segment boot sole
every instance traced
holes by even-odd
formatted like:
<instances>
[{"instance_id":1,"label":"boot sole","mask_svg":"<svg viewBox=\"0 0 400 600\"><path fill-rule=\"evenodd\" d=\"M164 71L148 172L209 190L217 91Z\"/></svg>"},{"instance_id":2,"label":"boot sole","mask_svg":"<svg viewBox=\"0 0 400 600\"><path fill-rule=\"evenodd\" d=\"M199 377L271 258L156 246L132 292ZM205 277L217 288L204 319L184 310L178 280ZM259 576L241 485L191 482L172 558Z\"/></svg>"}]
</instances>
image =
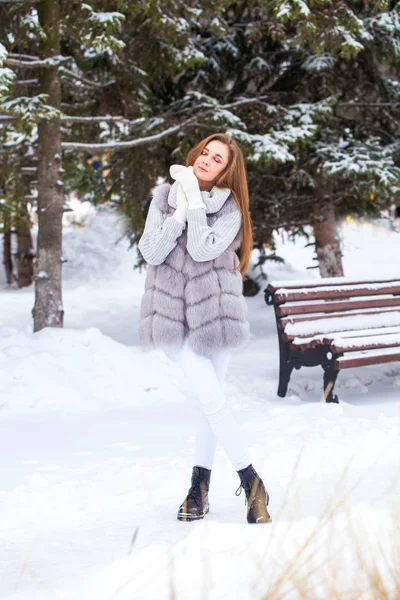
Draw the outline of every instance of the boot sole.
<instances>
[{"instance_id":1,"label":"boot sole","mask_svg":"<svg viewBox=\"0 0 400 600\"><path fill-rule=\"evenodd\" d=\"M187 522L196 520L200 520L204 518L209 511L210 510L206 510L203 514L199 515L195 515L191 513L185 513L179 512L177 516L177 519L181 521Z\"/></svg>"}]
</instances>

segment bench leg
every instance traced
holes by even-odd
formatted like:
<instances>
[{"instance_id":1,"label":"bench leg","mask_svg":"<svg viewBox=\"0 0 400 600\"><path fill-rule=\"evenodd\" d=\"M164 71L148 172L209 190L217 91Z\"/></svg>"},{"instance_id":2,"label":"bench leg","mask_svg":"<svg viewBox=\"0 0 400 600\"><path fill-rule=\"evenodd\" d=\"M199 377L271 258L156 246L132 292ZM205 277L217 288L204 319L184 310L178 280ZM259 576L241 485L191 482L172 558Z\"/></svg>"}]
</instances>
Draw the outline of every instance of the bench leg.
<instances>
[{"instance_id":1,"label":"bench leg","mask_svg":"<svg viewBox=\"0 0 400 600\"><path fill-rule=\"evenodd\" d=\"M281 358L279 374L279 380L278 391L277 393L279 397L285 397L287 393L287 390L291 374L293 370L294 366L292 363L284 361L282 357Z\"/></svg>"},{"instance_id":2,"label":"bench leg","mask_svg":"<svg viewBox=\"0 0 400 600\"><path fill-rule=\"evenodd\" d=\"M327 403L338 403L339 401L338 396L333 394L333 392L336 381L339 371L329 364L328 366L323 366L324 372L323 382L324 392L324 398Z\"/></svg>"}]
</instances>

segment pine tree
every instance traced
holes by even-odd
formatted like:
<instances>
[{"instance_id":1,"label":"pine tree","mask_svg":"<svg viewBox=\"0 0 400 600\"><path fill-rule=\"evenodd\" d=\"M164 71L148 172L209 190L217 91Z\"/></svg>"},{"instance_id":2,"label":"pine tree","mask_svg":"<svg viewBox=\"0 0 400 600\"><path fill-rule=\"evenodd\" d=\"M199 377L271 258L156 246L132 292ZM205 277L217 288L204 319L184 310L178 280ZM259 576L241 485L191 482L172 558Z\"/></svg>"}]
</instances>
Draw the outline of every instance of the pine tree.
<instances>
[{"instance_id":1,"label":"pine tree","mask_svg":"<svg viewBox=\"0 0 400 600\"><path fill-rule=\"evenodd\" d=\"M399 64L399 3L378 2L332 2L328 0L291 1L287 2L269 2L235 3L224 14L224 25L229 33L222 39L209 30L200 32L199 47L208 51L208 62L185 85L196 85L196 98L214 105L214 121L225 118L221 108L229 110L226 121L228 131L243 143L247 154L255 239L261 250L275 228L284 227L301 231L306 224L314 223L321 274L341 274L340 256L334 226L326 227L321 239L318 224L349 211L359 215L376 214L399 189L398 142L396 135L399 118L398 89L396 82ZM329 257L329 265L323 265L324 257Z\"/></svg>"},{"instance_id":2,"label":"pine tree","mask_svg":"<svg viewBox=\"0 0 400 600\"><path fill-rule=\"evenodd\" d=\"M32 181L33 191L23 193L35 205L35 186L40 187L39 204L45 196L45 187L58 200L50 204L53 210L58 207L57 217L53 214L52 223L57 232L53 240L52 267L39 267L39 252L37 260L36 290L47 288L50 279L57 287L40 303L51 312L35 324L35 329L62 322L61 270L56 266L61 259L60 228L63 201L71 190L85 191L93 202L109 200L143 219L138 203L154 181L156 169L150 165L166 162L163 140L190 123L181 123L170 115L166 97L173 78L182 70L190 69L205 58L195 48L187 18L201 18L202 10L196 10L194 1L182 6L180 2L171 0L161 7L159 2L149 0L108 2L108 7L115 10L104 13L104 2L79 3L59 0L56 21L50 28L54 35L45 29L42 20L47 15L45 0L37 3L38 11L28 2L10 3L11 11L0 5L0 30L5 41L2 51L2 60L0 110L5 115L0 121L9 154L25 143L29 155L39 159L40 164L50 163L41 152L53 152L57 162L57 180L44 182L49 173L40 167L37 179ZM101 163L106 150L110 154L107 169L111 171L108 178L96 177L86 161L97 152ZM55 129L47 139L57 140L61 131L60 152L46 147L41 134L47 125ZM58 34L56 58L49 60L37 56ZM20 83L22 73L31 78L27 96L23 95L17 85L11 90L11 83ZM39 230L43 230L47 203L39 209ZM10 185L5 195L10 206ZM47 75L53 75L51 83Z\"/></svg>"}]
</instances>

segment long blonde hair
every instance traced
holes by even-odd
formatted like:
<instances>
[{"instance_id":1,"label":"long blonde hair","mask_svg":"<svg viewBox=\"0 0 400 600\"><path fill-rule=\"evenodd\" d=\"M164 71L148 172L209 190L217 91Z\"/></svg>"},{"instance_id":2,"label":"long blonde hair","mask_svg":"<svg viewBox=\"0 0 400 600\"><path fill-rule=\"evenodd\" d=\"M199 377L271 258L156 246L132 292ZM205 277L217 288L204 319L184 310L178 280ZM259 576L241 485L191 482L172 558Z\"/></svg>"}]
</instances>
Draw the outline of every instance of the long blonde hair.
<instances>
[{"instance_id":1,"label":"long blonde hair","mask_svg":"<svg viewBox=\"0 0 400 600\"><path fill-rule=\"evenodd\" d=\"M227 167L223 170L215 181L215 185L222 188L229 188L238 207L242 216L242 228L243 238L240 250L240 261L235 270L240 270L243 278L247 272L251 253L253 246L252 226L249 211L249 197L245 165L242 152L237 142L227 135L223 133L215 133L204 139L189 151L186 161L186 166L192 166L207 144L214 140L219 141L227 146L229 150L229 159Z\"/></svg>"}]
</instances>

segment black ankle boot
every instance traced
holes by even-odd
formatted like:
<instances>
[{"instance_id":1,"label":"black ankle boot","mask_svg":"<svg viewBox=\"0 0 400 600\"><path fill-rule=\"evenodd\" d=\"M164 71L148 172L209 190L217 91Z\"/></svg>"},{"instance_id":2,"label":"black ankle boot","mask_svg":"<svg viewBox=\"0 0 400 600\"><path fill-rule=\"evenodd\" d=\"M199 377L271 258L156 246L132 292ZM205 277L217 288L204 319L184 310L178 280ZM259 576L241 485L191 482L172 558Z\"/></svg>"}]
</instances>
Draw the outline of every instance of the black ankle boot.
<instances>
[{"instance_id":1,"label":"black ankle boot","mask_svg":"<svg viewBox=\"0 0 400 600\"><path fill-rule=\"evenodd\" d=\"M246 495L247 507L247 519L248 523L267 523L272 521L267 509L269 501L269 496L261 479L251 464L244 469L238 471L241 482L241 484L236 492L236 496L240 495L242 487L244 490Z\"/></svg>"},{"instance_id":2,"label":"black ankle boot","mask_svg":"<svg viewBox=\"0 0 400 600\"><path fill-rule=\"evenodd\" d=\"M192 473L191 486L185 499L179 508L177 518L182 521L189 521L201 519L209 512L208 494L211 474L211 470L202 467L194 466Z\"/></svg>"}]
</instances>

